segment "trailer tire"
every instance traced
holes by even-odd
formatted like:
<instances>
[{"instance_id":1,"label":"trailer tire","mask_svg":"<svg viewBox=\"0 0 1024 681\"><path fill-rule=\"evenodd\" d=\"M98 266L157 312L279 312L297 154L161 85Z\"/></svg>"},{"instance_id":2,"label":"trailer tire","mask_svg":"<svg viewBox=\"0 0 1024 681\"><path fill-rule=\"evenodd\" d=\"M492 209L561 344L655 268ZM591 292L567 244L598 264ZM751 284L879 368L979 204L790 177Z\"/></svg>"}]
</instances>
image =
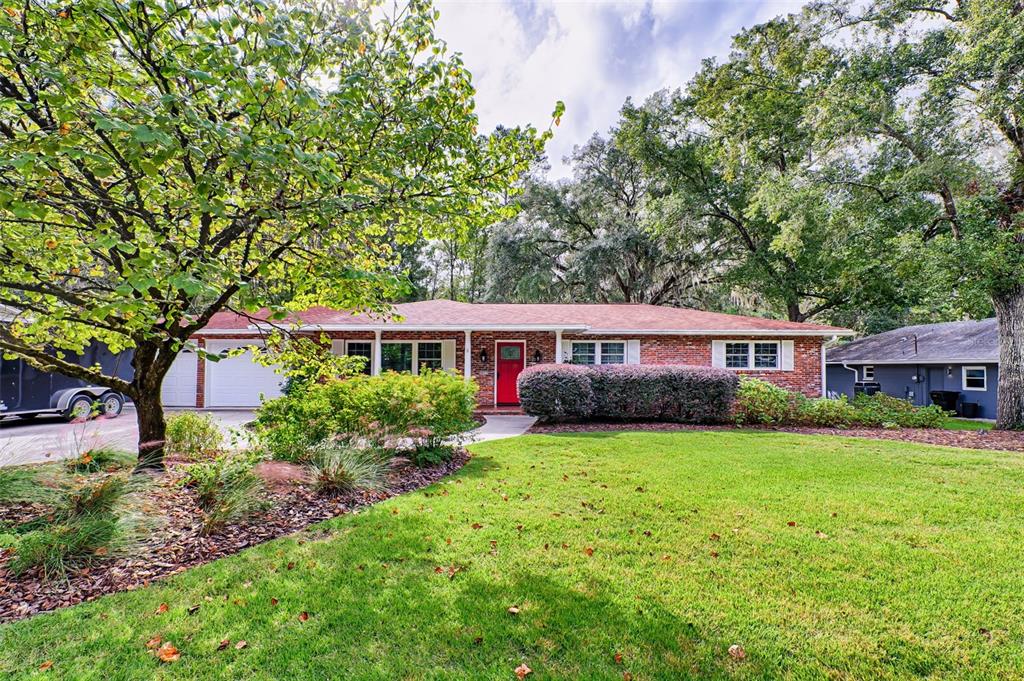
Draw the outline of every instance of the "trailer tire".
<instances>
[{"instance_id":1,"label":"trailer tire","mask_svg":"<svg viewBox=\"0 0 1024 681\"><path fill-rule=\"evenodd\" d=\"M92 416L92 411L95 400L90 394L81 393L71 398L64 413L64 417L69 421L74 421L80 419L86 420Z\"/></svg>"},{"instance_id":2,"label":"trailer tire","mask_svg":"<svg viewBox=\"0 0 1024 681\"><path fill-rule=\"evenodd\" d=\"M109 418L114 418L120 415L124 406L124 400L122 396L115 392L109 392L104 394L100 398L100 402L102 414Z\"/></svg>"}]
</instances>

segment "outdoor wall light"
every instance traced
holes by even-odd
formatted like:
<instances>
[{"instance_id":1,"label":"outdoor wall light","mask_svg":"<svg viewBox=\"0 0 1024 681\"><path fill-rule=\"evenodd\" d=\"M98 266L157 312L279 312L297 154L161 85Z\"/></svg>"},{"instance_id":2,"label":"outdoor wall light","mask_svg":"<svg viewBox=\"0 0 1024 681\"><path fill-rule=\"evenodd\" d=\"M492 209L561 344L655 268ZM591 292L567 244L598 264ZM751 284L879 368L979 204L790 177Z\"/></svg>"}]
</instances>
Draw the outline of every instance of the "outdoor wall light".
<instances>
[{"instance_id":1,"label":"outdoor wall light","mask_svg":"<svg viewBox=\"0 0 1024 681\"><path fill-rule=\"evenodd\" d=\"M480 360L482 363L486 363L488 359L488 357L486 349L482 349L480 353Z\"/></svg>"}]
</instances>

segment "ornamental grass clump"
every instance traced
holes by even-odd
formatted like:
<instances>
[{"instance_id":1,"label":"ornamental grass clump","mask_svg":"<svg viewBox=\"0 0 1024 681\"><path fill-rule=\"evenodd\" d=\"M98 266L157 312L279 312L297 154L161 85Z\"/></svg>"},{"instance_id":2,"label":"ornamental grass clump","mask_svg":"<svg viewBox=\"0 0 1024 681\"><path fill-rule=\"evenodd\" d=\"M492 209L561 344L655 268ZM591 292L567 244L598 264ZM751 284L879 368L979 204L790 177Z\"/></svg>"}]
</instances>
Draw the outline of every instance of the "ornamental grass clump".
<instances>
[{"instance_id":1,"label":"ornamental grass clump","mask_svg":"<svg viewBox=\"0 0 1024 681\"><path fill-rule=\"evenodd\" d=\"M265 508L267 504L264 481L254 472L260 457L246 452L229 452L220 454L210 459L191 464L184 468L185 476L182 484L194 492L202 514L203 530L206 534L217 532L229 524L244 519Z\"/></svg>"},{"instance_id":2,"label":"ornamental grass clump","mask_svg":"<svg viewBox=\"0 0 1024 681\"><path fill-rule=\"evenodd\" d=\"M357 447L350 443L336 440L326 440L313 448L310 457L311 462L310 469L317 493L326 496L337 496L361 489L378 490L385 486L390 457L375 449Z\"/></svg>"}]
</instances>

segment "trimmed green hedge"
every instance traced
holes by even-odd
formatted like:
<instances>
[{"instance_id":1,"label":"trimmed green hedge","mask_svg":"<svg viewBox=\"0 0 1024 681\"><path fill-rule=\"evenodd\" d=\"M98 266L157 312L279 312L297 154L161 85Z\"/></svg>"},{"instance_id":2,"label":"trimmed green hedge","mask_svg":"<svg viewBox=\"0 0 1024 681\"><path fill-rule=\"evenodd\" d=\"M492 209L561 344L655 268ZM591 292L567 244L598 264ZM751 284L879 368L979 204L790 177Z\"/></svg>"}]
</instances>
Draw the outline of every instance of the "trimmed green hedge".
<instances>
[{"instance_id":1,"label":"trimmed green hedge","mask_svg":"<svg viewBox=\"0 0 1024 681\"><path fill-rule=\"evenodd\" d=\"M640 366L631 365L582 366L577 365L537 365L526 370L519 376L519 396L524 411L550 421L595 419L614 420L651 420L690 423L711 423L727 421L730 415L737 386L736 374L725 370L681 365Z\"/></svg>"}]
</instances>

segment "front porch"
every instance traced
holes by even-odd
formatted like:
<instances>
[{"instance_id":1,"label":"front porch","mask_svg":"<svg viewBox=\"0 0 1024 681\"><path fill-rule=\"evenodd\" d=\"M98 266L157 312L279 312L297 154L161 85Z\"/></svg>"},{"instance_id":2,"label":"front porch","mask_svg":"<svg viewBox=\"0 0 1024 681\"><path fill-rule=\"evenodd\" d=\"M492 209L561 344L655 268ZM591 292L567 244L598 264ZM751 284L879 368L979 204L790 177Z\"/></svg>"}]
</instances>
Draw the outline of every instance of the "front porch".
<instances>
[{"instance_id":1,"label":"front porch","mask_svg":"<svg viewBox=\"0 0 1024 681\"><path fill-rule=\"evenodd\" d=\"M344 331L332 330L328 332L335 352L367 357L368 372L374 375L390 370L418 373L421 368L426 368L456 371L476 381L479 387L477 399L480 414L521 415L516 385L518 374L527 367L542 364L563 362L562 329L539 330L525 329L472 330L462 329L410 331L375 330L371 331Z\"/></svg>"}]
</instances>

